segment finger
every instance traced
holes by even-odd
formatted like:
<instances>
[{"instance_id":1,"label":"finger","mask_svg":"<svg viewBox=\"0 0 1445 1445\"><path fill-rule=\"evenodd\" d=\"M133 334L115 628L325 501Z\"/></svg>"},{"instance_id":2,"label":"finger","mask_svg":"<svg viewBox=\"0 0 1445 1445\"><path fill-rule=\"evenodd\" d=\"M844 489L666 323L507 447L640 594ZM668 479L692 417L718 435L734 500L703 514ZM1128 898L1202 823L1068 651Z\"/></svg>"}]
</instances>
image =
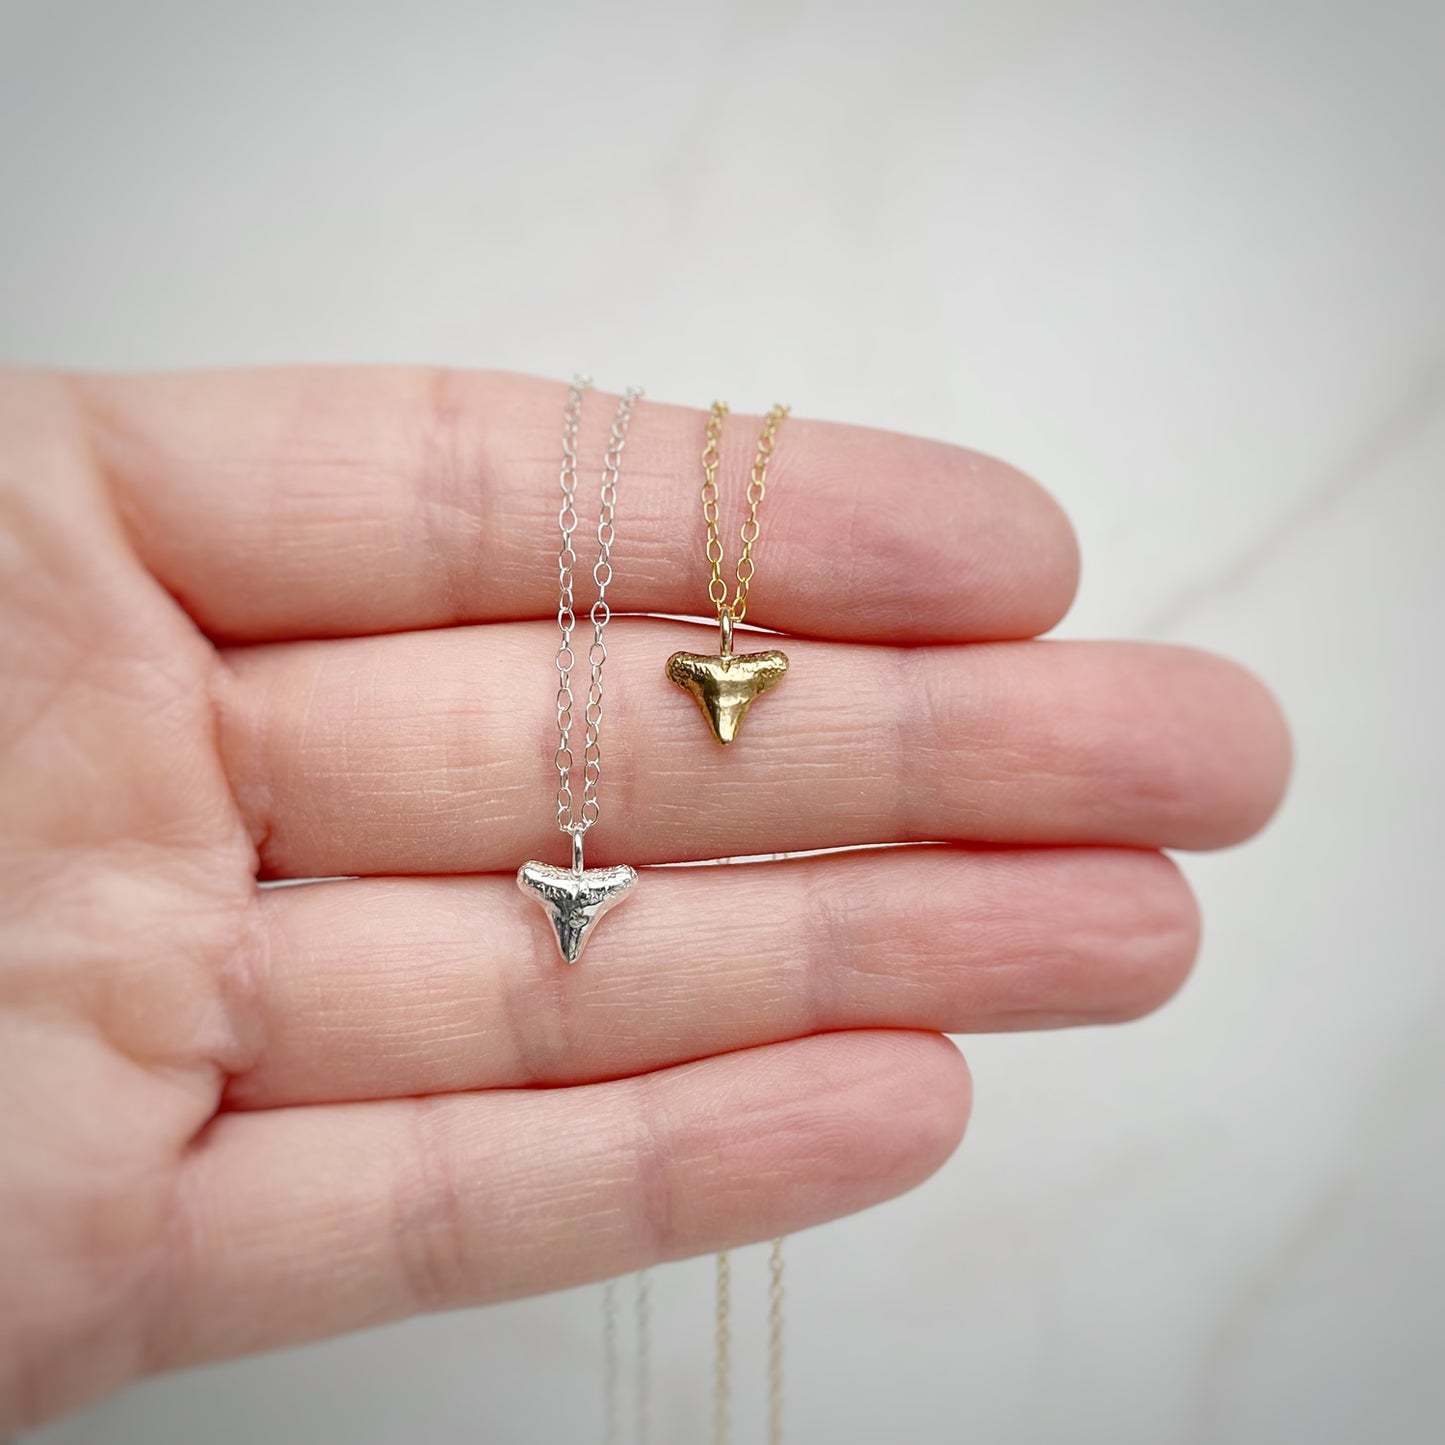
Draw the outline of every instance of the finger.
<instances>
[{"instance_id":1,"label":"finger","mask_svg":"<svg viewBox=\"0 0 1445 1445\"><path fill-rule=\"evenodd\" d=\"M296 369L186 376L88 379L78 384L92 422L97 457L119 491L141 557L209 634L233 640L345 635L555 614L563 385L509 375L412 369ZM770 470L749 620L775 629L861 639L950 640L1026 637L1050 628L1067 609L1078 577L1075 543L1061 511L1038 487L1000 462L947 445L840 425L789 418L779 435ZM631 423L618 499L612 602L621 611L709 612L700 495L704 413L643 402ZM587 399L579 451L579 553L586 557L613 398L599 394ZM730 558L759 423L740 414L728 420L719 477Z\"/></svg>"},{"instance_id":2,"label":"finger","mask_svg":"<svg viewBox=\"0 0 1445 1445\"><path fill-rule=\"evenodd\" d=\"M958 1144L968 1109L968 1078L960 1056L947 1040L925 1034L859 1033L795 1041L628 1080L564 1090L505 1092L222 1115L189 1162L164 1317L153 1322L159 1365L171 1365L317 1338L422 1311L505 1299L573 1285L656 1263L785 1234L893 1196L926 1178Z\"/></svg>"},{"instance_id":3,"label":"finger","mask_svg":"<svg viewBox=\"0 0 1445 1445\"><path fill-rule=\"evenodd\" d=\"M663 661L675 646L697 643L699 628L626 618L611 637L606 677L601 824L588 838L588 861L643 863L907 840L1211 847L1246 837L1271 813L1283 786L1288 747L1277 707L1256 681L1232 664L1189 650L1125 644L1027 643L905 651L790 642L791 670L782 684L753 705L742 739L726 750L713 742L693 702L663 676ZM218 699L227 770L269 876L493 871L560 854L554 813L552 631L541 623L239 650Z\"/></svg>"},{"instance_id":4,"label":"finger","mask_svg":"<svg viewBox=\"0 0 1445 1445\"><path fill-rule=\"evenodd\" d=\"M1163 1002L1183 981L1198 945L1198 911L1177 869L1159 854L1124 850L1066 849L973 854L945 848L917 848L730 867L650 870L628 904L608 917L579 969L560 968L541 917L505 878L370 880L268 890L263 899L261 966L250 1005L257 1061L227 1086L230 1107L257 1108L499 1087L572 1084L621 1077L806 1034L855 1028L905 1028L947 1032L1041 1028L1132 1019Z\"/></svg>"}]
</instances>

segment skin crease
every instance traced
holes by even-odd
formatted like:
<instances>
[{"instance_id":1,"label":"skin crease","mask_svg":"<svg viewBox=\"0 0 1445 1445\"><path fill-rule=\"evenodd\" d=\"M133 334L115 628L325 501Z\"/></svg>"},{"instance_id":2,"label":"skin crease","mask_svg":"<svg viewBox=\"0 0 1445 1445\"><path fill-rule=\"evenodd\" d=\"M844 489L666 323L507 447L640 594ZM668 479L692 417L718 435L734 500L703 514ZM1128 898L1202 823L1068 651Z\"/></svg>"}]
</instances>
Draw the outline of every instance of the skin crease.
<instances>
[{"instance_id":1,"label":"skin crease","mask_svg":"<svg viewBox=\"0 0 1445 1445\"><path fill-rule=\"evenodd\" d=\"M969 1107L968 1072L944 1033L1119 1021L1155 1008L1184 980L1198 941L1194 902L1160 847L1237 843L1265 823L1285 787L1289 743L1268 693L1232 665L1177 649L1026 641L1059 620L1074 590L1078 562L1066 521L1042 491L1003 464L941 444L790 418L778 439L749 620L784 633L793 668L724 759L660 664L692 631L682 624L619 618L605 729L604 817L588 862L660 863L720 853L909 844L727 869L644 869L636 894L602 924L578 970L562 971L509 875L524 855L563 859L547 820L552 518L563 387L505 375L380 369L102 379L0 374L0 842L6 870L0 932L0 1432L26 1428L156 1370L335 1333L423 1310L527 1295L805 1227L895 1195L924 1179L959 1143ZM646 403L633 422L614 552L618 611L694 612L703 591L694 477L704 414ZM829 690L881 672L889 685L873 714L828 704ZM756 423L732 418L720 475L739 475ZM264 891L257 878L360 874L354 881ZM584 412L582 455L599 454L607 401Z\"/></svg>"}]
</instances>

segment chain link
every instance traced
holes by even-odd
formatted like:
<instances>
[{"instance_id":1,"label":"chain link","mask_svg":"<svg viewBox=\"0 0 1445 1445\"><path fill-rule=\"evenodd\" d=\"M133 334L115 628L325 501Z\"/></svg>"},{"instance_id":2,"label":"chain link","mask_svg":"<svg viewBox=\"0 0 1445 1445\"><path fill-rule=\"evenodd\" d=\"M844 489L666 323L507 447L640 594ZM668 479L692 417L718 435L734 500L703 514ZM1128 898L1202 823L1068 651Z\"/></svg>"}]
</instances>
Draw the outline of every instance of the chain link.
<instances>
[{"instance_id":1,"label":"chain link","mask_svg":"<svg viewBox=\"0 0 1445 1445\"><path fill-rule=\"evenodd\" d=\"M632 1407L635 1445L650 1445L653 1413L652 1314L651 1273L645 1269L635 1273L634 1318L635 1326ZM604 1282L602 1301L604 1445L621 1445L623 1408L620 1281L614 1279Z\"/></svg>"},{"instance_id":2,"label":"chain link","mask_svg":"<svg viewBox=\"0 0 1445 1445\"><path fill-rule=\"evenodd\" d=\"M785 1286L784 1238L772 1241L768 1263L767 1358L766 1369L767 1445L783 1445ZM731 1333L732 1277L730 1254L723 1252L716 1256L716 1289L713 1445L731 1445L732 1342Z\"/></svg>"},{"instance_id":3,"label":"chain link","mask_svg":"<svg viewBox=\"0 0 1445 1445\"><path fill-rule=\"evenodd\" d=\"M730 605L728 601L728 586L723 577L724 553L720 537L717 474L724 421L729 412L727 402L715 401L710 410L702 459L704 480L701 491L706 531L705 553L710 569L709 596L720 620L728 612L736 623L745 618L751 581L755 572L752 551L760 533L759 510L766 493L766 476L778 429L790 410L786 405L775 405L765 418L759 437L746 493L747 515L740 529L741 551L735 571L736 589Z\"/></svg>"},{"instance_id":4,"label":"chain link","mask_svg":"<svg viewBox=\"0 0 1445 1445\"><path fill-rule=\"evenodd\" d=\"M767 1371L768 1399L768 1445L782 1445L783 1436L784 1332L784 1241L780 1238L773 1241L769 1260L768 1361Z\"/></svg>"},{"instance_id":5,"label":"chain link","mask_svg":"<svg viewBox=\"0 0 1445 1445\"><path fill-rule=\"evenodd\" d=\"M621 1445L621 1413L618 1314L618 1288L616 1280L607 1280L603 1289L604 1445Z\"/></svg>"},{"instance_id":6,"label":"chain link","mask_svg":"<svg viewBox=\"0 0 1445 1445\"><path fill-rule=\"evenodd\" d=\"M731 1381L731 1343L730 1322L731 1300L731 1271L729 1253L723 1252L716 1255L715 1377L714 1382L714 1422L713 1439L714 1445L730 1445L731 1431L730 1409Z\"/></svg>"},{"instance_id":7,"label":"chain link","mask_svg":"<svg viewBox=\"0 0 1445 1445\"><path fill-rule=\"evenodd\" d=\"M588 652L590 679L583 717L582 802L577 808L572 779L577 765L570 741L575 719L571 676L576 658L571 642L576 623L573 572L578 559L572 540L576 529L577 441L584 395L592 380L579 374L570 385L563 426L563 457L560 474L562 500L558 515L561 544L558 556L559 599L558 614L559 644L556 655L558 745L554 760L558 774L557 817L559 830L576 838L586 833L599 817L598 790L601 773L600 733L603 703L603 669L607 655L603 632L611 615L605 594L612 579L610 552L614 537L614 516L621 459L633 410L644 392L632 386L619 397L605 458L600 491L597 535L598 553L592 572L598 595L589 612L594 634Z\"/></svg>"},{"instance_id":8,"label":"chain link","mask_svg":"<svg viewBox=\"0 0 1445 1445\"><path fill-rule=\"evenodd\" d=\"M635 1433L636 1445L650 1445L652 1416L652 1311L650 1271L644 1269L636 1273L635 1312L636 1341L635 1380Z\"/></svg>"}]
</instances>

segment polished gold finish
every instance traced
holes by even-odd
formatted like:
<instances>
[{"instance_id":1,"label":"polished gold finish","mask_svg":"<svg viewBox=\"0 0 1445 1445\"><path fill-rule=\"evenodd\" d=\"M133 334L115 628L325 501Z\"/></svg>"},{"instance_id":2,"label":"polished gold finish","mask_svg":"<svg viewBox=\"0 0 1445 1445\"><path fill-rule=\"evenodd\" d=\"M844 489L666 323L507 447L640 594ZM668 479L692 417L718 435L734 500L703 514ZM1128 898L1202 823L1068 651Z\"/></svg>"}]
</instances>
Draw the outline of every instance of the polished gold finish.
<instances>
[{"instance_id":1,"label":"polished gold finish","mask_svg":"<svg viewBox=\"0 0 1445 1445\"><path fill-rule=\"evenodd\" d=\"M760 533L759 511L766 492L767 471L779 427L789 412L788 406L775 405L764 420L747 486L747 515L740 530L741 550L735 570L736 587L730 602L723 574L723 549L720 537L717 474L723 425L729 409L726 403L715 400L710 411L702 460L704 479L701 491L706 533L705 553L710 567L709 596L717 612L720 630L720 649L717 655L678 652L669 657L666 668L668 679L695 699L717 741L726 746L736 738L747 709L759 695L777 684L787 672L788 658L779 650L734 655L732 651L733 627L745 617L755 567L752 552Z\"/></svg>"},{"instance_id":2,"label":"polished gold finish","mask_svg":"<svg viewBox=\"0 0 1445 1445\"><path fill-rule=\"evenodd\" d=\"M788 659L780 650L769 650L761 653L713 656L679 652L670 656L667 663L667 677L696 700L718 742L727 746L736 738L746 711L755 698L781 681L788 668Z\"/></svg>"}]
</instances>

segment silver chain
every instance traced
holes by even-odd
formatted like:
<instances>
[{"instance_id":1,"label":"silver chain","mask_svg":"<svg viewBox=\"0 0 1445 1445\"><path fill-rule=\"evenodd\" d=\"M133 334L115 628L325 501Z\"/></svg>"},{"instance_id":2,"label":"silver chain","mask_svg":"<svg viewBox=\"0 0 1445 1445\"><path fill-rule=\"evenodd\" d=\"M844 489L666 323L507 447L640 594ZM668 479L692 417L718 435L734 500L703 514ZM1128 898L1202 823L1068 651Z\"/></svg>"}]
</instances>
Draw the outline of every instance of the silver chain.
<instances>
[{"instance_id":1,"label":"silver chain","mask_svg":"<svg viewBox=\"0 0 1445 1445\"><path fill-rule=\"evenodd\" d=\"M650 1270L643 1269L635 1275L636 1358L635 1363L635 1445L650 1445L652 1420L652 1311Z\"/></svg>"},{"instance_id":2,"label":"silver chain","mask_svg":"<svg viewBox=\"0 0 1445 1445\"><path fill-rule=\"evenodd\" d=\"M636 1445L650 1445L652 1433L653 1396L652 1367L652 1300L650 1271L643 1269L634 1275L634 1321L635 1349L632 1398L633 1414L633 1439ZM604 1445L622 1445L623 1403L621 1334L621 1306L618 1280L609 1280L603 1286L603 1363Z\"/></svg>"},{"instance_id":3,"label":"silver chain","mask_svg":"<svg viewBox=\"0 0 1445 1445\"><path fill-rule=\"evenodd\" d=\"M613 576L610 562L617 485L628 427L642 388L630 387L620 396L614 418L601 481L597 533L598 553L592 574L598 593L589 613L594 635L588 650L590 677L584 720L582 800L578 810L571 780L577 764L569 741L574 723L574 698L570 676L576 660L571 644L576 622L573 571L578 559L572 540L576 528L577 442L584 394L592 381L580 374L571 382L564 418L562 463L560 477L562 500L558 515L561 544L558 556L559 600L557 617L560 639L556 655L558 746L554 759L558 774L557 817L559 830L578 840L599 817L598 788L601 772L600 731L603 703L603 668L607 655L603 632L611 615L605 594Z\"/></svg>"},{"instance_id":4,"label":"silver chain","mask_svg":"<svg viewBox=\"0 0 1445 1445\"><path fill-rule=\"evenodd\" d=\"M608 1279L603 1288L604 1423L604 1445L620 1445L621 1437L620 1360L619 1337L619 1311L617 1281Z\"/></svg>"}]
</instances>

